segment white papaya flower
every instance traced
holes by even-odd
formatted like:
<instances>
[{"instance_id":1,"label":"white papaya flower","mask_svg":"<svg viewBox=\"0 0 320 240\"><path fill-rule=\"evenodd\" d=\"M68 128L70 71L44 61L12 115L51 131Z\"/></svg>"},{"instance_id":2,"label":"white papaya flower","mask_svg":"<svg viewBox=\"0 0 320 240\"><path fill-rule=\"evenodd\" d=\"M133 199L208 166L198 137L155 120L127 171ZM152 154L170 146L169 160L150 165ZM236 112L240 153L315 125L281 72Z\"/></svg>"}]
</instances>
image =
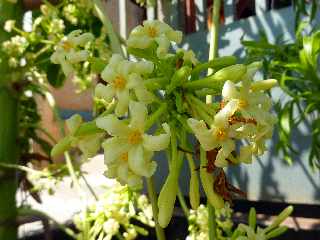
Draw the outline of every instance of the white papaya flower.
<instances>
[{"instance_id":1,"label":"white papaya flower","mask_svg":"<svg viewBox=\"0 0 320 240\"><path fill-rule=\"evenodd\" d=\"M215 148L220 148L216 158L215 165L219 167L224 167L228 165L228 163L226 160L231 153L231 152L235 150L235 143L232 138L238 137L236 131L239 126L238 124L230 125L228 121L230 117L234 114L237 109L237 101L232 100L226 104L226 106L222 109L215 115L214 120L209 130L203 120L200 121L192 118L188 119L188 123L201 145L205 151L209 151Z\"/></svg>"},{"instance_id":2,"label":"white papaya flower","mask_svg":"<svg viewBox=\"0 0 320 240\"><path fill-rule=\"evenodd\" d=\"M138 26L132 30L127 41L128 47L143 49L148 48L154 41L158 44L157 53L158 57L164 57L167 53L170 46L170 41L180 43L182 39L182 32L173 30L169 25L165 23L158 20L147 20L143 22L143 26Z\"/></svg>"},{"instance_id":3,"label":"white papaya flower","mask_svg":"<svg viewBox=\"0 0 320 240\"><path fill-rule=\"evenodd\" d=\"M79 49L79 47L84 47L86 44L94 39L94 36L90 33L85 33L81 34L81 30L74 30L59 42L56 48L54 53L51 55L50 60L56 64L60 64L64 73L67 77L74 72L73 64L81 62L86 61L89 56L89 52L87 50Z\"/></svg>"},{"instance_id":4,"label":"white papaya flower","mask_svg":"<svg viewBox=\"0 0 320 240\"><path fill-rule=\"evenodd\" d=\"M183 53L183 60L186 62L190 62L194 65L198 64L199 61L198 60L196 57L195 53L191 50L187 50L180 48L178 48L177 51L177 53Z\"/></svg>"},{"instance_id":5,"label":"white papaya flower","mask_svg":"<svg viewBox=\"0 0 320 240\"><path fill-rule=\"evenodd\" d=\"M154 136L144 133L145 122L147 117L147 108L143 103L130 101L129 108L131 120L128 125L125 120L119 120L116 116L112 114L105 117L98 118L96 121L96 125L100 128L106 130L112 137L106 140L103 144L106 166L111 166L113 173L117 173L118 177L122 179L123 177L132 173L138 176L151 177L155 171L157 164L151 160L154 151L159 151L165 149L168 145L170 141L170 129L167 123L162 125L166 133Z\"/></svg>"},{"instance_id":6,"label":"white papaya flower","mask_svg":"<svg viewBox=\"0 0 320 240\"><path fill-rule=\"evenodd\" d=\"M267 120L270 116L269 111L271 107L271 99L265 94L261 92L252 92L250 89L251 82L247 81L243 81L243 85L238 89L234 82L227 80L223 87L222 92L223 102L227 102L231 100L237 100L238 104L237 109L241 114L245 118L250 119L254 119L257 123L262 124L268 124Z\"/></svg>"},{"instance_id":7,"label":"white papaya flower","mask_svg":"<svg viewBox=\"0 0 320 240\"><path fill-rule=\"evenodd\" d=\"M123 116L127 111L130 99L130 90L133 90L138 100L145 103L149 103L153 101L153 96L145 87L143 83L143 79L140 75L150 74L153 70L153 64L150 62L132 62L125 60L118 54L113 54L108 65L106 66L101 75L104 80L108 83L106 86L102 84L97 84L95 91L95 97L102 98L109 102L115 97L118 99L116 107L115 112L117 116Z\"/></svg>"}]
</instances>

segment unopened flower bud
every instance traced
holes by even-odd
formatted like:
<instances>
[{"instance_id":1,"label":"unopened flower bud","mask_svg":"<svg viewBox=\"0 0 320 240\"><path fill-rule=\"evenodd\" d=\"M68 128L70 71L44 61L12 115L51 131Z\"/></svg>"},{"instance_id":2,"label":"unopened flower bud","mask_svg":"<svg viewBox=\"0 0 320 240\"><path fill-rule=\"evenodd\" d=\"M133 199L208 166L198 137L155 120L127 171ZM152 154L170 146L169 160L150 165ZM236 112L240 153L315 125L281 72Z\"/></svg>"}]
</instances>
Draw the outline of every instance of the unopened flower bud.
<instances>
[{"instance_id":1,"label":"unopened flower bud","mask_svg":"<svg viewBox=\"0 0 320 240\"><path fill-rule=\"evenodd\" d=\"M223 81L228 80L233 81L231 82L236 82L240 81L243 76L246 72L247 69L245 65L241 64L235 64L221 69L214 74L213 77L214 79Z\"/></svg>"}]
</instances>

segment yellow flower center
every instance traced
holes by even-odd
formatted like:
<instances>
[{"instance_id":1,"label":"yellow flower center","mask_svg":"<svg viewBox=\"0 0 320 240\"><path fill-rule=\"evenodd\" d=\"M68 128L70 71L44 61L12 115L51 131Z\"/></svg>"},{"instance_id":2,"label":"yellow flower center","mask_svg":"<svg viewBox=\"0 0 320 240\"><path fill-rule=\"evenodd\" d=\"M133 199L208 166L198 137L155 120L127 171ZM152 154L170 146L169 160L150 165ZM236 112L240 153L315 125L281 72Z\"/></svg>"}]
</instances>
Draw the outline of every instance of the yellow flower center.
<instances>
[{"instance_id":1,"label":"yellow flower center","mask_svg":"<svg viewBox=\"0 0 320 240\"><path fill-rule=\"evenodd\" d=\"M72 43L69 41L63 41L62 43L62 47L63 47L65 51L69 51L74 47Z\"/></svg>"},{"instance_id":2,"label":"yellow flower center","mask_svg":"<svg viewBox=\"0 0 320 240\"><path fill-rule=\"evenodd\" d=\"M158 35L157 29L154 27L148 27L147 32L149 36L149 37L154 38Z\"/></svg>"},{"instance_id":3,"label":"yellow flower center","mask_svg":"<svg viewBox=\"0 0 320 240\"><path fill-rule=\"evenodd\" d=\"M113 84L115 88L120 90L124 89L126 85L126 81L125 78L119 75L120 76L117 76L114 80Z\"/></svg>"},{"instance_id":4,"label":"yellow flower center","mask_svg":"<svg viewBox=\"0 0 320 240\"><path fill-rule=\"evenodd\" d=\"M217 139L222 141L223 140L227 137L227 133L225 129L219 129L216 133L216 135Z\"/></svg>"},{"instance_id":5,"label":"yellow flower center","mask_svg":"<svg viewBox=\"0 0 320 240\"><path fill-rule=\"evenodd\" d=\"M244 108L248 106L248 102L245 100L241 100L243 99L239 100L238 106L240 107L238 108Z\"/></svg>"},{"instance_id":6,"label":"yellow flower center","mask_svg":"<svg viewBox=\"0 0 320 240\"><path fill-rule=\"evenodd\" d=\"M136 144L140 143L142 140L142 136L140 131L136 130L135 130L131 132L128 137L128 142L133 145Z\"/></svg>"},{"instance_id":7,"label":"yellow flower center","mask_svg":"<svg viewBox=\"0 0 320 240\"><path fill-rule=\"evenodd\" d=\"M120 160L126 162L128 161L128 152L124 153L120 155Z\"/></svg>"}]
</instances>

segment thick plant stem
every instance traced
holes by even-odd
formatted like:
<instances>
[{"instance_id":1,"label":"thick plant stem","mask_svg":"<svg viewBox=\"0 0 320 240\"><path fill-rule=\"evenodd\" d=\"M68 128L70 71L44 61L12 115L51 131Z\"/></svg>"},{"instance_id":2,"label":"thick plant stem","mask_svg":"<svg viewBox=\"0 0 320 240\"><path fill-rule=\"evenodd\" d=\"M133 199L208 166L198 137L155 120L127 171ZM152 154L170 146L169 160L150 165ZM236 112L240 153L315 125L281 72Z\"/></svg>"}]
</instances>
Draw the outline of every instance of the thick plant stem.
<instances>
[{"instance_id":1,"label":"thick plant stem","mask_svg":"<svg viewBox=\"0 0 320 240\"><path fill-rule=\"evenodd\" d=\"M218 57L218 37L220 22L219 23L220 17L220 12L221 4L221 0L215 0L213 4L212 17L211 33L210 42L209 56L208 61L210 61L217 57ZM206 96L207 102L212 102L212 96L210 95ZM209 67L208 71L208 75L210 75L214 72Z\"/></svg>"},{"instance_id":2,"label":"thick plant stem","mask_svg":"<svg viewBox=\"0 0 320 240\"><path fill-rule=\"evenodd\" d=\"M15 96L16 93L10 87L12 79L11 70L8 65L8 61L4 53L0 57L0 112L0 164L18 164L19 151L18 134L19 130L18 121L18 96ZM13 240L17 239L17 228L16 219L17 213L15 195L16 195L17 183L16 171L1 168L0 173L0 240ZM12 33L6 33L3 27L6 20L10 19L14 19L18 25L21 25L22 13L22 8L20 0L15 4L11 3L8 1L0 1L0 44L11 37Z\"/></svg>"},{"instance_id":3,"label":"thick plant stem","mask_svg":"<svg viewBox=\"0 0 320 240\"><path fill-rule=\"evenodd\" d=\"M9 164L18 164L17 132L17 110L18 104L17 100L13 97L8 89L4 87L0 88L0 108L1 112L0 117L0 163ZM12 170L0 169L0 192L1 196L0 203L0 239L8 239L13 240L17 238L16 214L16 204L15 197L17 186L16 170Z\"/></svg>"},{"instance_id":4,"label":"thick plant stem","mask_svg":"<svg viewBox=\"0 0 320 240\"><path fill-rule=\"evenodd\" d=\"M152 177L148 178L146 178L148 193L150 201L152 205L153 217L155 222L155 226L156 232L157 240L165 240L165 234L163 228L159 225L158 218L158 213L157 198L154 185L154 181Z\"/></svg>"},{"instance_id":5,"label":"thick plant stem","mask_svg":"<svg viewBox=\"0 0 320 240\"><path fill-rule=\"evenodd\" d=\"M212 18L211 36L210 40L209 61L214 59L214 58L218 57L218 46L219 28L220 22L219 24L220 16L221 0L215 0L213 5ZM208 216L209 240L213 240L217 238L216 229L216 223L215 210L213 206L208 202L207 206L208 210ZM207 104L212 102L212 97L211 95L207 95L206 100ZM212 74L212 69L208 69L208 75Z\"/></svg>"}]
</instances>

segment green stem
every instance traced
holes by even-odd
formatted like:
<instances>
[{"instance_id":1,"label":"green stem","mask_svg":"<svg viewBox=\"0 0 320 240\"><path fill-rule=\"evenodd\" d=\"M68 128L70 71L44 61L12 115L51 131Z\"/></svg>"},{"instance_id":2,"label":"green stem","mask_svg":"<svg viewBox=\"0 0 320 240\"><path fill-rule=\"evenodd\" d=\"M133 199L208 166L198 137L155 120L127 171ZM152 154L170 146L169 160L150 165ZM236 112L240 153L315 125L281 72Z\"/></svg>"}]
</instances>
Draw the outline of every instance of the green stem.
<instances>
[{"instance_id":1,"label":"green stem","mask_svg":"<svg viewBox=\"0 0 320 240\"><path fill-rule=\"evenodd\" d=\"M157 198L155 190L153 177L149 177L151 178L146 178L148 193L150 201L152 206L153 216L155 223L156 232L157 240L165 240L165 234L163 228L160 227L158 220L158 211Z\"/></svg>"},{"instance_id":2,"label":"green stem","mask_svg":"<svg viewBox=\"0 0 320 240\"><path fill-rule=\"evenodd\" d=\"M218 57L218 44L219 30L220 22L219 24L220 16L221 0L215 0L213 4L212 21L210 45L209 56L209 61L214 59L214 58ZM209 201L207 205L208 211L208 220L209 236L209 240L212 240L217 239L216 221L215 210L213 206L212 206ZM207 95L206 100L207 103L212 103L212 97L211 95ZM208 69L208 75L212 74L212 69Z\"/></svg>"},{"instance_id":3,"label":"green stem","mask_svg":"<svg viewBox=\"0 0 320 240\"><path fill-rule=\"evenodd\" d=\"M107 31L110 42L112 52L115 53L122 54L120 55L124 56L123 50L122 50L120 42L118 36L115 32L113 28L112 24L107 14L106 13L106 7L102 1L100 0L93 0L94 6L95 11L96 11L98 16L105 27Z\"/></svg>"},{"instance_id":4,"label":"green stem","mask_svg":"<svg viewBox=\"0 0 320 240\"><path fill-rule=\"evenodd\" d=\"M186 218L190 217L189 216L189 208L188 208L183 194L179 185L178 189L177 196L182 209Z\"/></svg>"},{"instance_id":5,"label":"green stem","mask_svg":"<svg viewBox=\"0 0 320 240\"><path fill-rule=\"evenodd\" d=\"M216 240L217 238L217 228L216 219L215 210L213 206L208 202L207 204L208 214L208 218L209 236L209 240Z\"/></svg>"},{"instance_id":6,"label":"green stem","mask_svg":"<svg viewBox=\"0 0 320 240\"><path fill-rule=\"evenodd\" d=\"M154 123L158 121L161 116L165 113L167 109L167 105L165 103L163 104L152 114L148 117L148 119L145 124L145 130L147 130L151 127L152 127Z\"/></svg>"}]
</instances>

